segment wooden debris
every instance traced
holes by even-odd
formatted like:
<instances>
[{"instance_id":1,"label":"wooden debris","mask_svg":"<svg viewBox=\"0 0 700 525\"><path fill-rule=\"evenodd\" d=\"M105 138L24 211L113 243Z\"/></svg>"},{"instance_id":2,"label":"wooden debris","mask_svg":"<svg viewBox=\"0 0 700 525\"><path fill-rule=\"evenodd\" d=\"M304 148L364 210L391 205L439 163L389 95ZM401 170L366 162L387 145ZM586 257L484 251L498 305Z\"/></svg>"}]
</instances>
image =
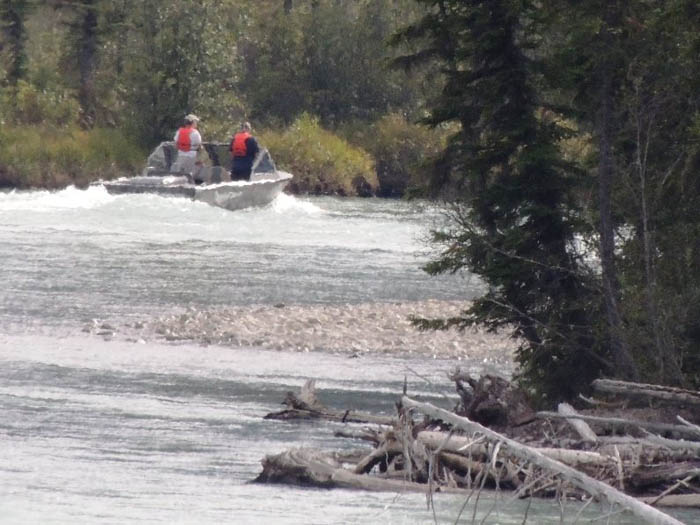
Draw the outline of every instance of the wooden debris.
<instances>
[{"instance_id":1,"label":"wooden debris","mask_svg":"<svg viewBox=\"0 0 700 525\"><path fill-rule=\"evenodd\" d=\"M687 508L700 508L700 494L674 494L670 495L665 495L660 499L657 497L646 497L640 499L649 505L666 507Z\"/></svg>"},{"instance_id":2,"label":"wooden debris","mask_svg":"<svg viewBox=\"0 0 700 525\"><path fill-rule=\"evenodd\" d=\"M278 454L266 457L263 461L263 472L253 481L259 483L279 483L324 488L346 488L372 491L405 492L426 492L426 485L405 480L383 479L376 477L356 474L345 468L329 455L325 455L316 450L305 448L294 448ZM465 490L446 487L441 489L442 492L467 494Z\"/></svg>"},{"instance_id":3,"label":"wooden debris","mask_svg":"<svg viewBox=\"0 0 700 525\"><path fill-rule=\"evenodd\" d=\"M697 425L693 424L686 420L682 417L678 415L677 416L677 420L678 420L683 424L695 431L696 437L700 439L700 425Z\"/></svg>"},{"instance_id":4,"label":"wooden debris","mask_svg":"<svg viewBox=\"0 0 700 525\"><path fill-rule=\"evenodd\" d=\"M518 426L532 421L535 417L526 393L505 379L500 377L488 374L482 376L477 380L457 369L450 375L450 379L454 381L462 402L455 412L486 425L502 425Z\"/></svg>"},{"instance_id":5,"label":"wooden debris","mask_svg":"<svg viewBox=\"0 0 700 525\"><path fill-rule=\"evenodd\" d=\"M578 415L575 409L567 403L560 403L558 406L558 413L566 418L567 422L575 429L584 441L597 442L597 436L585 422L579 418L573 417Z\"/></svg>"},{"instance_id":6,"label":"wooden debris","mask_svg":"<svg viewBox=\"0 0 700 525\"><path fill-rule=\"evenodd\" d=\"M592 382L593 388L598 391L626 396L637 397L642 397L679 405L700 406L700 392L664 386L629 382L605 379L598 379Z\"/></svg>"},{"instance_id":7,"label":"wooden debris","mask_svg":"<svg viewBox=\"0 0 700 525\"><path fill-rule=\"evenodd\" d=\"M609 427L642 429L646 429L664 433L673 433L681 435L690 436L695 435L695 431L687 426L653 422L649 422L640 420L630 420L622 418L593 416L577 414L578 415L563 415L555 412L541 411L536 414L536 418L557 418L564 419L577 418L586 421L599 423Z\"/></svg>"},{"instance_id":8,"label":"wooden debris","mask_svg":"<svg viewBox=\"0 0 700 525\"><path fill-rule=\"evenodd\" d=\"M547 457L536 450L495 432L477 423L429 404L415 401L407 397L402 397L402 404L406 407L416 409L429 416L449 423L468 432L484 434L490 440L503 443L509 448L511 453L540 467L559 474L563 479L584 490L595 498L604 499L611 503L618 504L646 522L662 525L684 525L680 521L646 504L578 471L562 463Z\"/></svg>"},{"instance_id":9,"label":"wooden debris","mask_svg":"<svg viewBox=\"0 0 700 525\"><path fill-rule=\"evenodd\" d=\"M647 523L670 524L681 523L653 507L675 505L700 508L700 436L697 432L697 424L678 416L679 425L632 419L588 416L565 404L560 404L558 413L541 412L527 425L515 424L522 419L500 409L505 405L490 398L493 392L511 392L498 377L476 381L461 373L452 377L461 396L457 411L470 411L519 436L518 440L458 414L404 397L397 404L397 417L374 416L346 409L333 410L319 401L313 381L307 382L298 394L288 393L284 403L288 410L265 416L269 419L302 419L365 423L373 427L350 426L336 431L336 436L362 441L370 446L341 453L328 453L307 449L295 449L263 458L263 471L255 481L325 487L398 492L413 491L426 492L429 502L435 491L471 494L484 488L513 490L513 498L532 497L567 497L590 498L620 505ZM612 426L633 431L637 437L596 435L595 431ZM643 429L662 431L667 435L682 435L686 439L668 439ZM531 434L546 431L546 439ZM527 414L522 406L514 413ZM418 412L425 417L421 420L415 417ZM644 411L645 418L654 412Z\"/></svg>"}]
</instances>

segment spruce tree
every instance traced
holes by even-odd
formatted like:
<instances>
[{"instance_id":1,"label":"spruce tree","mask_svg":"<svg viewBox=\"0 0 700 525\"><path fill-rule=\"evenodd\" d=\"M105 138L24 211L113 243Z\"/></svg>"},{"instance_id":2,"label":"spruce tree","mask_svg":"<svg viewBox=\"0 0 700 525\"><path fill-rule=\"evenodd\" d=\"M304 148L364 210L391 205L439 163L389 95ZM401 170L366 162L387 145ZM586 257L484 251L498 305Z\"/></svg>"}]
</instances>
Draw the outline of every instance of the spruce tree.
<instances>
[{"instance_id":1,"label":"spruce tree","mask_svg":"<svg viewBox=\"0 0 700 525\"><path fill-rule=\"evenodd\" d=\"M7 81L12 85L16 85L17 81L24 77L26 72L27 60L26 46L27 32L25 24L30 12L36 6L29 0L0 0L0 33L2 37L0 41L0 49L7 59L6 70Z\"/></svg>"},{"instance_id":2,"label":"spruce tree","mask_svg":"<svg viewBox=\"0 0 700 525\"><path fill-rule=\"evenodd\" d=\"M529 1L486 0L454 1L419 0L428 12L422 20L396 36L395 43L407 38L421 44L421 51L397 61L404 64L435 58L444 65L445 87L434 102L427 122L435 126L448 122L459 123L459 131L454 134L432 180L432 189L451 199L451 228L434 233L434 239L444 249L425 269L433 274L466 270L482 277L488 288L460 317L446 320L424 320L418 323L425 328L466 327L480 323L492 329L509 329L520 342L516 355L520 366L519 378L534 388L546 400L571 397L588 388L590 381L609 365L608 356L596 347L593 322L599 309L597 296L583 270L576 248L577 214L574 192L578 182L579 171L564 161L557 145L565 132L550 116L539 94L538 57L532 36L539 34L537 8Z\"/></svg>"}]
</instances>

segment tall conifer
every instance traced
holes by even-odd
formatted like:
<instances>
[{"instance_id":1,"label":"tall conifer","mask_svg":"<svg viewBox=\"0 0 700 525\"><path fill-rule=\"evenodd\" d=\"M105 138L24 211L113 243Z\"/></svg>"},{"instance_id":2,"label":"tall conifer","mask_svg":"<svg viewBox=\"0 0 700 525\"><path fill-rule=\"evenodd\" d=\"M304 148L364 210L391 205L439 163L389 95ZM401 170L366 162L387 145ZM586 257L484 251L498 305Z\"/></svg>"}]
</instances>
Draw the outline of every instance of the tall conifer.
<instances>
[{"instance_id":1,"label":"tall conifer","mask_svg":"<svg viewBox=\"0 0 700 525\"><path fill-rule=\"evenodd\" d=\"M452 138L432 182L434 191L447 188L453 201L451 229L435 233L435 240L445 248L426 269L431 273L455 272L465 269L482 277L488 288L458 319L423 321L422 327L468 326L477 323L511 330L521 341L517 354L522 379L534 386L545 397L570 397L587 388L589 383L609 363L596 349L591 319L597 308L595 296L583 275L575 247L576 217L573 195L578 172L563 160L557 145L564 132L546 110L536 88L538 66L533 38L537 33L537 11L531 2L500 0L441 1L421 0L428 12L421 22L398 34L395 41L408 38L422 43L422 51L400 61L407 63L426 58L437 58L444 64L445 89L435 101L428 122L436 126L446 122L459 123L459 130Z\"/></svg>"}]
</instances>

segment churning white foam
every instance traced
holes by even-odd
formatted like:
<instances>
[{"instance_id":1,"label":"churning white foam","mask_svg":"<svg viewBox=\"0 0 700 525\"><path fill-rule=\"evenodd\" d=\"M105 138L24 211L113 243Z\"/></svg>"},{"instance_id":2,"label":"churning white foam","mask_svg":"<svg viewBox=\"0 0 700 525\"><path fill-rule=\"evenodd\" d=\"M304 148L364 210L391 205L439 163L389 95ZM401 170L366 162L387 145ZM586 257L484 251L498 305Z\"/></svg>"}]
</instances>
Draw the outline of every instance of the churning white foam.
<instances>
[{"instance_id":1,"label":"churning white foam","mask_svg":"<svg viewBox=\"0 0 700 525\"><path fill-rule=\"evenodd\" d=\"M71 185L63 190L53 191L44 190L0 192L0 211L31 211L35 212L50 211L65 209L91 209L113 201L115 197L110 195L103 186L95 185L83 190Z\"/></svg>"}]
</instances>

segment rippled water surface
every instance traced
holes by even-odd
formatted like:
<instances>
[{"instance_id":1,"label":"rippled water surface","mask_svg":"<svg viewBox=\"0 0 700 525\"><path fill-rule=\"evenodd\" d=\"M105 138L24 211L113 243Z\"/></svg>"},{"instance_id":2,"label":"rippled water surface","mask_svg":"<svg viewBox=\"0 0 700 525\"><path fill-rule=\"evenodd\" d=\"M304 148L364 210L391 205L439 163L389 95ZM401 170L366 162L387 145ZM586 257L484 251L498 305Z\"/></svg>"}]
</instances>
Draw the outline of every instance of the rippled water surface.
<instances>
[{"instance_id":1,"label":"rippled water surface","mask_svg":"<svg viewBox=\"0 0 700 525\"><path fill-rule=\"evenodd\" d=\"M278 410L286 392L298 388L309 378L316 378L320 399L330 406L391 414L406 379L409 393L450 408L452 392L444 374L456 364L449 361L388 356L365 356L359 359L321 353L305 353L102 338L83 331L87 323L152 317L189 308L208 308L227 305L328 304L470 298L479 289L476 280L463 277L430 279L419 268L427 259L424 237L441 216L429 206L391 201L281 197L269 207L233 213L186 200L146 196L111 196L100 189L0 194L0 524L149 523L265 523L298 524L363 523L454 523L464 500L453 496L437 496L435 513L427 509L424 495L312 490L248 483L259 474L261 458L296 445L347 450L364 444L334 437L337 423L285 423L263 420L265 414ZM521 523L525 504L517 502L488 517L486 523ZM559 509L545 502L529 510L530 523L559 523ZM475 513L480 517L492 506L482 500ZM634 523L616 516L613 522Z\"/></svg>"}]
</instances>

